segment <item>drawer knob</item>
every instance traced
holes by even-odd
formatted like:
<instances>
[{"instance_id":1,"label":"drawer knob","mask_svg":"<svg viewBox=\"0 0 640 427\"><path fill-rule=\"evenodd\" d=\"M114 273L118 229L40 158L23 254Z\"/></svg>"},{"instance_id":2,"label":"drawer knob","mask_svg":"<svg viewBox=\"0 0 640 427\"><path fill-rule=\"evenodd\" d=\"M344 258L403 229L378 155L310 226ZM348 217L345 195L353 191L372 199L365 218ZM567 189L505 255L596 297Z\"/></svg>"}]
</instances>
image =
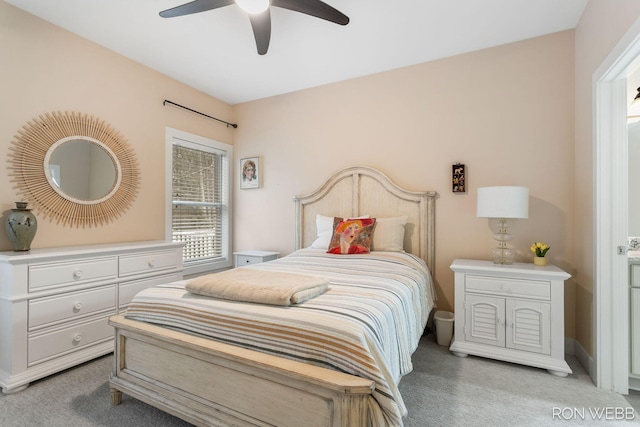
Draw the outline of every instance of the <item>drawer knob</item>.
<instances>
[{"instance_id":1,"label":"drawer knob","mask_svg":"<svg viewBox=\"0 0 640 427\"><path fill-rule=\"evenodd\" d=\"M80 311L82 308L82 304L81 302L77 302L74 304L74 308L76 311Z\"/></svg>"},{"instance_id":2,"label":"drawer knob","mask_svg":"<svg viewBox=\"0 0 640 427\"><path fill-rule=\"evenodd\" d=\"M78 334L74 336L73 341L73 342L77 344L78 343L82 340L82 335L80 334Z\"/></svg>"},{"instance_id":3,"label":"drawer knob","mask_svg":"<svg viewBox=\"0 0 640 427\"><path fill-rule=\"evenodd\" d=\"M150 259L148 262L149 267L154 267L156 263L157 262L153 259Z\"/></svg>"},{"instance_id":4,"label":"drawer knob","mask_svg":"<svg viewBox=\"0 0 640 427\"><path fill-rule=\"evenodd\" d=\"M75 272L74 270L73 277L76 279L82 278L83 272L82 270L76 270Z\"/></svg>"},{"instance_id":5,"label":"drawer knob","mask_svg":"<svg viewBox=\"0 0 640 427\"><path fill-rule=\"evenodd\" d=\"M244 261L247 263L248 265L251 261L248 259Z\"/></svg>"}]
</instances>

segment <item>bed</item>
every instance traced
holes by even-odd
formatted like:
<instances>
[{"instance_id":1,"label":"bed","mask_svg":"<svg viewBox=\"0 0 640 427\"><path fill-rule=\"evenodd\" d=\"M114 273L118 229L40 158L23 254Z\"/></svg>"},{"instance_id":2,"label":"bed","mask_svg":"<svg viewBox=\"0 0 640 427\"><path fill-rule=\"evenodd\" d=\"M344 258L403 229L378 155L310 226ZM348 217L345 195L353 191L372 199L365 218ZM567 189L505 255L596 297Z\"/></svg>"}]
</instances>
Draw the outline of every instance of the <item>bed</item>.
<instances>
[{"instance_id":1,"label":"bed","mask_svg":"<svg viewBox=\"0 0 640 427\"><path fill-rule=\"evenodd\" d=\"M435 301L431 279L434 263L435 192L414 192L401 189L379 171L365 167L349 167L330 176L319 189L308 195L294 197L296 213L296 251L278 260L239 269L261 273L309 274L329 280L329 289L301 304L278 306L223 300L195 295L186 290L184 281L154 287L137 295L126 314L109 319L116 332L115 368L110 379L113 405L120 404L123 392L197 425L236 426L346 426L353 427L401 425L406 409L396 388L400 378L411 370L411 354L415 349ZM406 252L373 250L370 254L333 255L318 247L320 217L352 218L364 215L379 219L407 216L402 246Z\"/></svg>"}]
</instances>

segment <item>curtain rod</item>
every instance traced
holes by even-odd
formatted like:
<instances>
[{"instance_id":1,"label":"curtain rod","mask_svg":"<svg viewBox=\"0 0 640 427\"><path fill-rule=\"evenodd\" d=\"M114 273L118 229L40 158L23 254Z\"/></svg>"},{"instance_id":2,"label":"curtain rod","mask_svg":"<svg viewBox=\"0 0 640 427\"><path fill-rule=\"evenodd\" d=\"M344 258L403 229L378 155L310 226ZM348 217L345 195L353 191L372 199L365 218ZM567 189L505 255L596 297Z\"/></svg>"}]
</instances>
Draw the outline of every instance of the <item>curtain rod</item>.
<instances>
[{"instance_id":1,"label":"curtain rod","mask_svg":"<svg viewBox=\"0 0 640 427\"><path fill-rule=\"evenodd\" d=\"M216 118L200 112L184 106L165 99L163 102L163 105L166 105L166 103L172 104L173 105L209 118L220 122L226 124L227 127L231 126L232 127L237 129L238 125L233 123L230 123L226 121Z\"/></svg>"}]
</instances>

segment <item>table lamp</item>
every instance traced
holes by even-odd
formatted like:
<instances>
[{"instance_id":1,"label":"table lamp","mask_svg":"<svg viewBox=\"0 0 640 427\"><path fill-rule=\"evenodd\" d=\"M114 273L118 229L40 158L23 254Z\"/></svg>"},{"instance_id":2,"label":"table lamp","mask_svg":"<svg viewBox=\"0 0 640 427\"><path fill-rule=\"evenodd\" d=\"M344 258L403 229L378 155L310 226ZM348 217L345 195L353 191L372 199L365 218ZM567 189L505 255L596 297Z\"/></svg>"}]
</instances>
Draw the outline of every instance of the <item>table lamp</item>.
<instances>
[{"instance_id":1,"label":"table lamp","mask_svg":"<svg viewBox=\"0 0 640 427\"><path fill-rule=\"evenodd\" d=\"M529 191L527 187L508 186L498 186L494 187L484 187L478 188L477 199L477 217L494 218L498 218L498 232L493 236L498 242L498 247L492 250L492 254L493 262L497 264L512 264L514 252L507 247L507 242L511 240L512 236L508 233L508 226L507 219L514 218L520 218L524 219L528 218L529 195Z\"/></svg>"}]
</instances>

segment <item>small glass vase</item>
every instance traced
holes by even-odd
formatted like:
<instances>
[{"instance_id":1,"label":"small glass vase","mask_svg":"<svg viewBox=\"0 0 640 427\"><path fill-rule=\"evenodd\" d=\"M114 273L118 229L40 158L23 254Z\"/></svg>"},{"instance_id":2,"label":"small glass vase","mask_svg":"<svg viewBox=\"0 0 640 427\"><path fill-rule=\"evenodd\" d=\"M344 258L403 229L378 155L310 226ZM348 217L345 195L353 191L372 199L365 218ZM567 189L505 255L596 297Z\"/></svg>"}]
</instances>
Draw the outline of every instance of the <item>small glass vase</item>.
<instances>
[{"instance_id":1,"label":"small glass vase","mask_svg":"<svg viewBox=\"0 0 640 427\"><path fill-rule=\"evenodd\" d=\"M534 264L538 266L546 266L547 264L547 260L545 257L541 257L535 256L534 259Z\"/></svg>"}]
</instances>

